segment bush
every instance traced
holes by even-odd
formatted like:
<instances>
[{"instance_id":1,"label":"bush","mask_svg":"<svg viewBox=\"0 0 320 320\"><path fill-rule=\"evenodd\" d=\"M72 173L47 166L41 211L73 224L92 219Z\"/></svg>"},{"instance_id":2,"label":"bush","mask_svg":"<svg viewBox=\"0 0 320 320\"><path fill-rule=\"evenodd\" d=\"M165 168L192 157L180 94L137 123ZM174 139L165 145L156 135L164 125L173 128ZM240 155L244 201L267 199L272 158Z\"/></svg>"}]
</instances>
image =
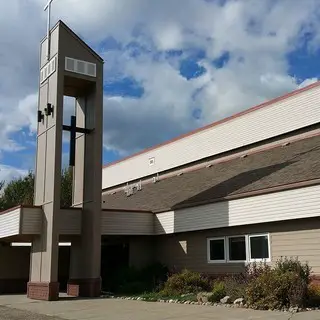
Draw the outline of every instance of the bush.
<instances>
[{"instance_id":1,"label":"bush","mask_svg":"<svg viewBox=\"0 0 320 320\"><path fill-rule=\"evenodd\" d=\"M249 305L259 309L276 309L281 308L285 306L289 306L288 294L290 287L290 283L293 278L294 274L289 272L284 273L280 273L275 270L271 270L262 274L247 285L249 286L246 289L246 294L247 302Z\"/></svg>"},{"instance_id":2,"label":"bush","mask_svg":"<svg viewBox=\"0 0 320 320\"><path fill-rule=\"evenodd\" d=\"M303 264L298 260L284 258L277 261L275 269L267 268L261 273L250 281L245 291L247 302L249 305L259 309L279 309L285 307L301 307L306 304L308 296L308 284L310 281L310 272L311 270L308 264Z\"/></svg>"},{"instance_id":3,"label":"bush","mask_svg":"<svg viewBox=\"0 0 320 320\"><path fill-rule=\"evenodd\" d=\"M256 263L257 262L252 262L245 267L244 276L243 274L244 282L248 283L253 280L257 278L261 275L265 273L270 271L271 269L270 264L269 266L266 262L262 262Z\"/></svg>"},{"instance_id":4,"label":"bush","mask_svg":"<svg viewBox=\"0 0 320 320\"><path fill-rule=\"evenodd\" d=\"M315 284L311 283L308 287L308 299L307 303L308 305L313 307L314 306L319 306L320 304L320 286L319 284Z\"/></svg>"},{"instance_id":5,"label":"bush","mask_svg":"<svg viewBox=\"0 0 320 320\"><path fill-rule=\"evenodd\" d=\"M185 269L180 273L174 274L168 278L167 282L164 285L164 287L161 293L164 296L174 296L184 294L193 293L197 293L203 291L211 291L211 281L199 273L190 271Z\"/></svg>"},{"instance_id":6,"label":"bush","mask_svg":"<svg viewBox=\"0 0 320 320\"><path fill-rule=\"evenodd\" d=\"M225 294L230 297L232 302L238 298L246 298L246 289L249 283L256 279L262 274L271 270L271 267L264 262L260 262L258 263L254 262L245 266L244 271L239 274L229 275L223 279L225 290Z\"/></svg>"},{"instance_id":7,"label":"bush","mask_svg":"<svg viewBox=\"0 0 320 320\"><path fill-rule=\"evenodd\" d=\"M209 298L209 302L218 302L223 298L226 296L225 283L221 281L218 281L214 283L213 287L212 294Z\"/></svg>"},{"instance_id":8,"label":"bush","mask_svg":"<svg viewBox=\"0 0 320 320\"><path fill-rule=\"evenodd\" d=\"M281 256L281 259L280 259L276 262L275 269L282 273L289 272L293 272L299 275L299 276L305 283L309 284L311 279L310 277L311 273L311 269L307 263L303 264L299 261L297 257L294 259L292 258L288 259L287 257L283 258Z\"/></svg>"},{"instance_id":9,"label":"bush","mask_svg":"<svg viewBox=\"0 0 320 320\"><path fill-rule=\"evenodd\" d=\"M245 290L247 286L247 282L245 276L244 278L244 274L239 274L241 275L233 275L228 277L224 279L225 291L226 295L229 296L232 302L237 299L240 298L245 298Z\"/></svg>"}]
</instances>

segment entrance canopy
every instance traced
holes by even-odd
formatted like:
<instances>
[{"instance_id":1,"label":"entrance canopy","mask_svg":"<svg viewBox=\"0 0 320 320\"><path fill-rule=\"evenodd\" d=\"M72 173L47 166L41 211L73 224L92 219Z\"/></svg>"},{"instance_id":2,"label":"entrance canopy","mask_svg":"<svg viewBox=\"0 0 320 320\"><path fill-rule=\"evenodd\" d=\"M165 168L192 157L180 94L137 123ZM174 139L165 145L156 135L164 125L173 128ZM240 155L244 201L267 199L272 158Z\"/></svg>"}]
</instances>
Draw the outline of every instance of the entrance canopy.
<instances>
[{"instance_id":1,"label":"entrance canopy","mask_svg":"<svg viewBox=\"0 0 320 320\"><path fill-rule=\"evenodd\" d=\"M32 241L33 237L41 234L42 226L47 222L42 208L37 206L18 206L0 213L0 240L11 242L27 242ZM102 209L101 216L101 235L150 235L154 234L154 223L155 215L150 212L112 210ZM57 218L58 222L58 230L59 236L63 238L63 241L69 241L72 237L81 235L81 217L82 208L67 208L65 209L60 209L59 214Z\"/></svg>"}]
</instances>

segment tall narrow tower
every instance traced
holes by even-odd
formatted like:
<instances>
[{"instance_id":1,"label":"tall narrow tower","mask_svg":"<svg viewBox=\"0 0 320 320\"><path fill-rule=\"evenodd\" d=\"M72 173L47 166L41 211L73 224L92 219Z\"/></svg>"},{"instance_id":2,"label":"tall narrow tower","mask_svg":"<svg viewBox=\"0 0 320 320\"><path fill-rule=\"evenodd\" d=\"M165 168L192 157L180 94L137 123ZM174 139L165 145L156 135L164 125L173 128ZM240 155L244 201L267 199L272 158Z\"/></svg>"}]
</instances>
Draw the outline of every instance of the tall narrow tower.
<instances>
[{"instance_id":1,"label":"tall narrow tower","mask_svg":"<svg viewBox=\"0 0 320 320\"><path fill-rule=\"evenodd\" d=\"M100 294L100 261L101 239L100 224L101 214L102 162L103 77L103 60L83 41L70 29L60 20L50 31L47 37L41 42L40 51L40 76L38 110L37 148L35 179L35 193L34 204L43 207L42 234L32 242L30 280L28 284L28 297L36 299L51 300L57 300L59 294L58 271L59 219L61 212L60 203L61 181L62 132L67 129L71 135L70 163L74 168L73 198L74 206L80 208L82 232L80 237L72 242L70 278L68 290L83 296L96 296ZM72 118L71 125L63 126L63 96L71 96L76 98L76 116Z\"/></svg>"}]
</instances>

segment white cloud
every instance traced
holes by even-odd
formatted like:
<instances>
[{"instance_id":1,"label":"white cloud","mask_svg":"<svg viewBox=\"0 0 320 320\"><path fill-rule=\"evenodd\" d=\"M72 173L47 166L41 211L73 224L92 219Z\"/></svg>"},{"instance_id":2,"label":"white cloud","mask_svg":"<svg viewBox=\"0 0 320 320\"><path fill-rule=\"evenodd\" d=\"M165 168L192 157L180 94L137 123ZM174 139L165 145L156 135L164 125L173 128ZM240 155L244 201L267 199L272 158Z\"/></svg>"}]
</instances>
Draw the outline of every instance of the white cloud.
<instances>
[{"instance_id":1,"label":"white cloud","mask_svg":"<svg viewBox=\"0 0 320 320\"><path fill-rule=\"evenodd\" d=\"M9 181L16 178L27 175L28 171L26 170L22 170L11 166L1 165L0 166L0 181Z\"/></svg>"},{"instance_id":2,"label":"white cloud","mask_svg":"<svg viewBox=\"0 0 320 320\"><path fill-rule=\"evenodd\" d=\"M242 1L229 0L224 6L219 6L219 1L169 0L156 1L144 0L54 0L53 5L53 20L62 19L90 44L102 48L100 54L105 57L105 79L110 82L125 76L135 79L144 89L142 98L118 97L105 96L104 117L104 143L105 147L125 154L226 116L309 83L316 79L297 79L289 74L288 54L302 45L306 31L311 39L308 45L312 52L319 50L320 40L319 6L318 0ZM45 33L46 15L42 10L46 0L10 0L0 4L0 137L1 141L0 150L13 150L20 147L13 139L9 135L25 126L34 132L36 125L36 111L38 75L38 43ZM206 54L199 62L207 71L197 78L188 81L179 73L179 63L191 49L203 50ZM116 49L105 51L99 43L111 36L118 41L120 47L124 48L133 41L145 50L142 54L132 55L132 49L122 50ZM218 59L228 51L229 59L222 67L213 65L212 61ZM183 55L174 57L166 55L166 50L184 50ZM192 112L199 110L200 119L193 119Z\"/></svg>"}]
</instances>

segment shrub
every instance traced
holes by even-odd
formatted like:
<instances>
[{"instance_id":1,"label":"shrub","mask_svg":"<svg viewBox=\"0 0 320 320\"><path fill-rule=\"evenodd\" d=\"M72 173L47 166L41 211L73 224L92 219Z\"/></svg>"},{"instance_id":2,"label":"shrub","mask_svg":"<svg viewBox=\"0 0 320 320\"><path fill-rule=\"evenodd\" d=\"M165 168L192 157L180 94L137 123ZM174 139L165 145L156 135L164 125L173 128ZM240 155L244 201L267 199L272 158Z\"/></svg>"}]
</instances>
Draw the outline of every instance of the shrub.
<instances>
[{"instance_id":1,"label":"shrub","mask_svg":"<svg viewBox=\"0 0 320 320\"><path fill-rule=\"evenodd\" d=\"M293 272L299 275L299 276L305 283L309 284L311 279L311 270L310 266L306 263L303 264L303 263L299 261L297 257L295 259L291 258L289 260L286 256L285 258L282 257L276 262L275 269L282 273L288 272Z\"/></svg>"},{"instance_id":2,"label":"shrub","mask_svg":"<svg viewBox=\"0 0 320 320\"><path fill-rule=\"evenodd\" d=\"M320 304L320 285L318 284L311 283L308 287L308 297L307 304L310 306L319 306Z\"/></svg>"},{"instance_id":3,"label":"shrub","mask_svg":"<svg viewBox=\"0 0 320 320\"><path fill-rule=\"evenodd\" d=\"M164 287L161 293L164 296L174 296L184 294L193 293L197 293L203 291L211 291L211 281L206 277L205 277L199 273L191 271L185 269L180 273L174 274L168 278L167 282L164 285Z\"/></svg>"},{"instance_id":4,"label":"shrub","mask_svg":"<svg viewBox=\"0 0 320 320\"><path fill-rule=\"evenodd\" d=\"M298 276L300 275L294 274L291 285L289 289L288 294L289 305L295 307L301 307L306 305L307 304L308 296L308 285L303 278L302 278Z\"/></svg>"},{"instance_id":5,"label":"shrub","mask_svg":"<svg viewBox=\"0 0 320 320\"><path fill-rule=\"evenodd\" d=\"M226 295L225 285L224 282L220 281L218 281L214 283L213 287L212 294L209 298L209 302L219 302L220 300L221 299L225 297Z\"/></svg>"},{"instance_id":6,"label":"shrub","mask_svg":"<svg viewBox=\"0 0 320 320\"><path fill-rule=\"evenodd\" d=\"M253 262L247 265L246 264L245 270L243 274L244 281L247 283L257 278L261 275L265 273L270 271L271 269L270 265L269 265L265 262L260 261L259 263Z\"/></svg>"},{"instance_id":7,"label":"shrub","mask_svg":"<svg viewBox=\"0 0 320 320\"><path fill-rule=\"evenodd\" d=\"M308 296L308 284L310 280L310 272L311 270L308 264L303 264L296 259L288 259L287 258L278 260L274 269L267 268L261 273L250 281L246 289L246 293L247 303L255 308L264 309L273 309L292 306L293 307L301 307L306 304Z\"/></svg>"},{"instance_id":8,"label":"shrub","mask_svg":"<svg viewBox=\"0 0 320 320\"><path fill-rule=\"evenodd\" d=\"M229 296L232 302L238 298L245 298L245 290L247 286L247 283L243 273L239 275L233 275L228 277L224 279L225 291L226 295Z\"/></svg>"},{"instance_id":9,"label":"shrub","mask_svg":"<svg viewBox=\"0 0 320 320\"><path fill-rule=\"evenodd\" d=\"M288 293L295 273L288 272L284 273L280 273L275 270L271 270L262 274L247 285L246 291L247 303L252 306L259 309L272 309L281 308L289 305Z\"/></svg>"}]
</instances>

